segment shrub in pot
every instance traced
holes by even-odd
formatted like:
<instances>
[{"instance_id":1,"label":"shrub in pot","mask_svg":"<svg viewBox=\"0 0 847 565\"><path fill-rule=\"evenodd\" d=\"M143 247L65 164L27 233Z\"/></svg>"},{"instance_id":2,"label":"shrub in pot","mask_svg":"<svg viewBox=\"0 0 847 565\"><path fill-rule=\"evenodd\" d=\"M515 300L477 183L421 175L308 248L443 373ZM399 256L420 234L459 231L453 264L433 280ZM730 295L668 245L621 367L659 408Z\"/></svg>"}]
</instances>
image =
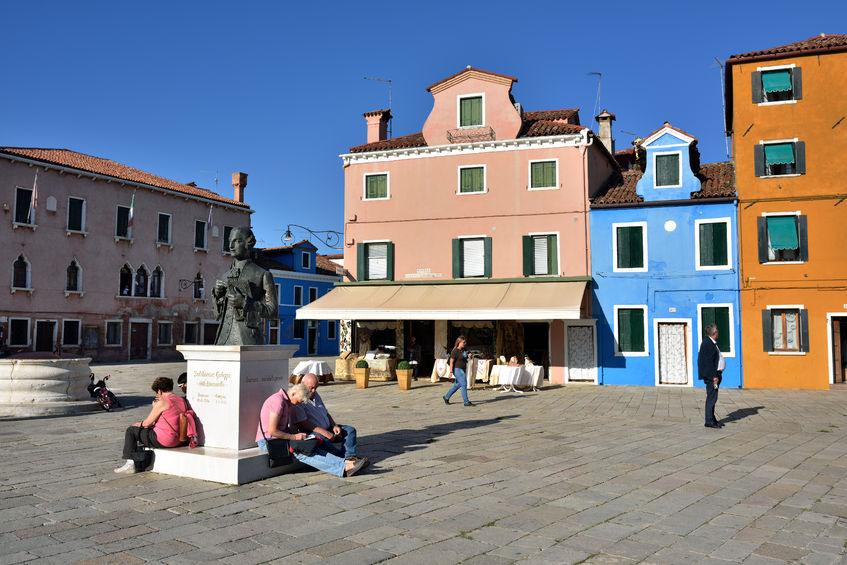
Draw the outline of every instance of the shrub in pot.
<instances>
[{"instance_id":1,"label":"shrub in pot","mask_svg":"<svg viewBox=\"0 0 847 565\"><path fill-rule=\"evenodd\" d=\"M413 372L413 367L405 359L399 362L395 371L397 376L398 384L401 390L407 390L411 388L411 384Z\"/></svg>"},{"instance_id":2,"label":"shrub in pot","mask_svg":"<svg viewBox=\"0 0 847 565\"><path fill-rule=\"evenodd\" d=\"M358 360L355 365L354 371L356 379L356 388L368 388L369 373L369 369L368 364L366 360Z\"/></svg>"}]
</instances>

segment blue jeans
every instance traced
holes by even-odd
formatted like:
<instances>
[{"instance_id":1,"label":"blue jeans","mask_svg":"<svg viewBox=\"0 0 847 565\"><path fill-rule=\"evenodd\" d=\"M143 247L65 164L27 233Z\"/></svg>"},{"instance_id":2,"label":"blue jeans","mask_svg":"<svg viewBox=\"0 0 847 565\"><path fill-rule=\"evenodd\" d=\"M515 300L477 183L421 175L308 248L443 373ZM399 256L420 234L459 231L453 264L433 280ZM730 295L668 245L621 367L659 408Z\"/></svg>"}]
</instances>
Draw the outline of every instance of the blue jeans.
<instances>
[{"instance_id":1,"label":"blue jeans","mask_svg":"<svg viewBox=\"0 0 847 565\"><path fill-rule=\"evenodd\" d=\"M293 457L299 461L316 469L343 478L345 470L345 459L319 448L312 456L309 456L294 452ZM260 450L267 452L267 440L261 438L257 443Z\"/></svg>"},{"instance_id":2,"label":"blue jeans","mask_svg":"<svg viewBox=\"0 0 847 565\"><path fill-rule=\"evenodd\" d=\"M356 450L357 446L357 430L351 426L341 425L341 433L340 435L343 439L343 449L339 444L327 441L323 442L322 446L326 451L344 458L349 458L357 456Z\"/></svg>"},{"instance_id":3,"label":"blue jeans","mask_svg":"<svg viewBox=\"0 0 847 565\"><path fill-rule=\"evenodd\" d=\"M453 373L456 381L445 396L448 401L455 391L460 389L463 400L466 405L469 401L467 391L467 381L465 371L461 369L454 368Z\"/></svg>"}]
</instances>

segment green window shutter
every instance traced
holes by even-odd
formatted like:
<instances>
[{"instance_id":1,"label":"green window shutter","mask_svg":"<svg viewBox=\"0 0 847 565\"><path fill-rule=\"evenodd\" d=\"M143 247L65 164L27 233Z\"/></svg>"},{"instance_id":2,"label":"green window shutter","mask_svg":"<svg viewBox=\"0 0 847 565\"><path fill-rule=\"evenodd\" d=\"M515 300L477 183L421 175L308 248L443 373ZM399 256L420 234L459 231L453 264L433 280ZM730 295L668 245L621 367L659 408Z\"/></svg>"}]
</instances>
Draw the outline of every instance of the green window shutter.
<instances>
[{"instance_id":1,"label":"green window shutter","mask_svg":"<svg viewBox=\"0 0 847 565\"><path fill-rule=\"evenodd\" d=\"M470 98L464 98L460 100L460 126L475 126L482 125L482 97L472 97Z\"/></svg>"},{"instance_id":2,"label":"green window shutter","mask_svg":"<svg viewBox=\"0 0 847 565\"><path fill-rule=\"evenodd\" d=\"M460 192L463 193L480 192L484 191L484 171L483 167L471 167L460 169Z\"/></svg>"},{"instance_id":3,"label":"green window shutter","mask_svg":"<svg viewBox=\"0 0 847 565\"><path fill-rule=\"evenodd\" d=\"M727 230L727 224L723 222L716 223L704 223L699 225L700 251L700 266L722 266L727 264L727 246L726 242Z\"/></svg>"},{"instance_id":4,"label":"green window shutter","mask_svg":"<svg viewBox=\"0 0 847 565\"><path fill-rule=\"evenodd\" d=\"M452 240L452 274L454 279L462 278L462 263L461 240L457 238Z\"/></svg>"},{"instance_id":5,"label":"green window shutter","mask_svg":"<svg viewBox=\"0 0 847 565\"><path fill-rule=\"evenodd\" d=\"M553 276L558 276L558 262L557 253L558 249L557 242L557 235L549 235L547 244L548 254L548 275Z\"/></svg>"},{"instance_id":6,"label":"green window shutter","mask_svg":"<svg viewBox=\"0 0 847 565\"><path fill-rule=\"evenodd\" d=\"M764 146L760 144L758 145L754 145L754 175L760 177L766 175L764 160Z\"/></svg>"},{"instance_id":7,"label":"green window shutter","mask_svg":"<svg viewBox=\"0 0 847 565\"><path fill-rule=\"evenodd\" d=\"M388 198L387 175L383 174L376 175L370 175L366 176L366 199Z\"/></svg>"},{"instance_id":8,"label":"green window shutter","mask_svg":"<svg viewBox=\"0 0 847 565\"><path fill-rule=\"evenodd\" d=\"M758 216L757 221L758 256L759 263L765 263L769 261L768 252L768 234L766 217Z\"/></svg>"},{"instance_id":9,"label":"green window shutter","mask_svg":"<svg viewBox=\"0 0 847 565\"><path fill-rule=\"evenodd\" d=\"M629 237L630 235L629 228L625 227L616 227L617 259L617 268L629 268L630 264L630 244Z\"/></svg>"},{"instance_id":10,"label":"green window shutter","mask_svg":"<svg viewBox=\"0 0 847 565\"><path fill-rule=\"evenodd\" d=\"M644 311L641 309L618 309L618 328L619 350L622 352L642 352L645 350L644 345Z\"/></svg>"},{"instance_id":11,"label":"green window shutter","mask_svg":"<svg viewBox=\"0 0 847 565\"><path fill-rule=\"evenodd\" d=\"M804 261L809 261L809 256L807 216L801 214L798 218L798 228L799 250L799 260Z\"/></svg>"},{"instance_id":12,"label":"green window shutter","mask_svg":"<svg viewBox=\"0 0 847 565\"><path fill-rule=\"evenodd\" d=\"M802 100L802 74L801 67L794 67L792 70L792 78L793 96L792 96L794 100Z\"/></svg>"},{"instance_id":13,"label":"green window shutter","mask_svg":"<svg viewBox=\"0 0 847 565\"><path fill-rule=\"evenodd\" d=\"M719 334L717 342L717 346L721 352L726 353L730 352L730 334L731 330L729 322L729 308L725 307L715 308L715 323L718 328Z\"/></svg>"},{"instance_id":14,"label":"green window shutter","mask_svg":"<svg viewBox=\"0 0 847 565\"><path fill-rule=\"evenodd\" d=\"M546 188L555 186L556 161L546 161L544 162L536 162L531 164L531 188Z\"/></svg>"},{"instance_id":15,"label":"green window shutter","mask_svg":"<svg viewBox=\"0 0 847 565\"><path fill-rule=\"evenodd\" d=\"M655 186L672 186L680 184L679 172L680 154L668 154L666 155L656 155Z\"/></svg>"},{"instance_id":16,"label":"green window shutter","mask_svg":"<svg viewBox=\"0 0 847 565\"><path fill-rule=\"evenodd\" d=\"M366 261L365 244L361 243L357 243L357 278L359 281L363 281L367 280Z\"/></svg>"},{"instance_id":17,"label":"green window shutter","mask_svg":"<svg viewBox=\"0 0 847 565\"><path fill-rule=\"evenodd\" d=\"M631 332L632 337L631 340L633 351L641 352L646 350L645 349L644 318L644 310L640 309L632 309L631 321L632 325Z\"/></svg>"},{"instance_id":18,"label":"green window shutter","mask_svg":"<svg viewBox=\"0 0 847 565\"><path fill-rule=\"evenodd\" d=\"M394 246L393 242L389 242L386 244L387 248L387 257L386 276L386 280L393 281L394 279Z\"/></svg>"},{"instance_id":19,"label":"green window shutter","mask_svg":"<svg viewBox=\"0 0 847 565\"><path fill-rule=\"evenodd\" d=\"M756 71L751 73L751 82L752 98L752 102L756 104L760 103L764 101L761 72L760 71Z\"/></svg>"},{"instance_id":20,"label":"green window shutter","mask_svg":"<svg viewBox=\"0 0 847 565\"><path fill-rule=\"evenodd\" d=\"M770 310L765 309L761 311L762 313L763 346L763 351L767 352L771 352L774 350L773 343L773 318Z\"/></svg>"},{"instance_id":21,"label":"green window shutter","mask_svg":"<svg viewBox=\"0 0 847 565\"><path fill-rule=\"evenodd\" d=\"M487 278L491 278L492 274L492 237L485 237L483 241L484 249L484 276Z\"/></svg>"},{"instance_id":22,"label":"green window shutter","mask_svg":"<svg viewBox=\"0 0 847 565\"><path fill-rule=\"evenodd\" d=\"M644 268L643 240L643 228L640 226L626 226L617 228L617 254L618 268Z\"/></svg>"},{"instance_id":23,"label":"green window shutter","mask_svg":"<svg viewBox=\"0 0 847 565\"><path fill-rule=\"evenodd\" d=\"M531 276L533 273L533 253L532 236L523 236L522 239L523 261L523 276Z\"/></svg>"},{"instance_id":24,"label":"green window shutter","mask_svg":"<svg viewBox=\"0 0 847 565\"><path fill-rule=\"evenodd\" d=\"M800 317L800 350L804 352L809 352L809 334L808 311L807 309L802 309L799 311Z\"/></svg>"}]
</instances>

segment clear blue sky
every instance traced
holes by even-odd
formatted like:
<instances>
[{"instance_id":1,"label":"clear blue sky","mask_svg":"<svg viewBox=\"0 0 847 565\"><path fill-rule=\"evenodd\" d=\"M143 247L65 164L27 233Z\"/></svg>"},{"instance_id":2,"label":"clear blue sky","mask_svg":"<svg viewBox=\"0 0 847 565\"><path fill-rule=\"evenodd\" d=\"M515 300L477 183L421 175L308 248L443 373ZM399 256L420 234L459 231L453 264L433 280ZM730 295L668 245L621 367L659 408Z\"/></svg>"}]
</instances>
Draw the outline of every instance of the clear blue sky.
<instances>
[{"instance_id":1,"label":"clear blue sky","mask_svg":"<svg viewBox=\"0 0 847 565\"><path fill-rule=\"evenodd\" d=\"M667 121L699 138L703 163L726 160L719 70L714 60L828 34L847 33L847 4L844 0L667 2L479 1L384 2L156 1L3 2L0 29L4 76L0 90L0 146L60 147L114 160L165 177L215 190L215 169L219 175L218 193L232 197L231 172L249 173L246 200L255 211L252 221L260 246L278 246L286 224L297 223L316 229L343 230L343 171L338 155L365 141L364 112L388 106L387 85L363 80L363 76L393 79L394 136L419 132L433 104L425 87L470 65L519 78L512 93L525 110L579 108L582 124L592 126L599 81L588 72L602 72L601 105L617 115L614 131L618 149L629 147L633 132L643 137Z\"/></svg>"}]
</instances>

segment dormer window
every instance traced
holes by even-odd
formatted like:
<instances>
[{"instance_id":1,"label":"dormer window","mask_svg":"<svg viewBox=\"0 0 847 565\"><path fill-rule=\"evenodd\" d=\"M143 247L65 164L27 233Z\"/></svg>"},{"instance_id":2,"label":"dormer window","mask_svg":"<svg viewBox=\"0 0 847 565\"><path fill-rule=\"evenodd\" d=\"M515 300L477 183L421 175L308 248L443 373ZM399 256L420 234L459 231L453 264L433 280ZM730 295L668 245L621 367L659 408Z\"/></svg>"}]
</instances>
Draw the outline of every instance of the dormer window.
<instances>
[{"instance_id":1,"label":"dormer window","mask_svg":"<svg viewBox=\"0 0 847 565\"><path fill-rule=\"evenodd\" d=\"M478 127L483 125L483 95L473 95L459 98L459 127Z\"/></svg>"},{"instance_id":2,"label":"dormer window","mask_svg":"<svg viewBox=\"0 0 847 565\"><path fill-rule=\"evenodd\" d=\"M301 267L306 270L310 269L311 265L310 258L310 254L306 252L305 252L301 254Z\"/></svg>"},{"instance_id":3,"label":"dormer window","mask_svg":"<svg viewBox=\"0 0 847 565\"><path fill-rule=\"evenodd\" d=\"M674 153L656 154L654 162L655 166L654 179L655 187L681 187L681 157L679 152Z\"/></svg>"}]
</instances>

